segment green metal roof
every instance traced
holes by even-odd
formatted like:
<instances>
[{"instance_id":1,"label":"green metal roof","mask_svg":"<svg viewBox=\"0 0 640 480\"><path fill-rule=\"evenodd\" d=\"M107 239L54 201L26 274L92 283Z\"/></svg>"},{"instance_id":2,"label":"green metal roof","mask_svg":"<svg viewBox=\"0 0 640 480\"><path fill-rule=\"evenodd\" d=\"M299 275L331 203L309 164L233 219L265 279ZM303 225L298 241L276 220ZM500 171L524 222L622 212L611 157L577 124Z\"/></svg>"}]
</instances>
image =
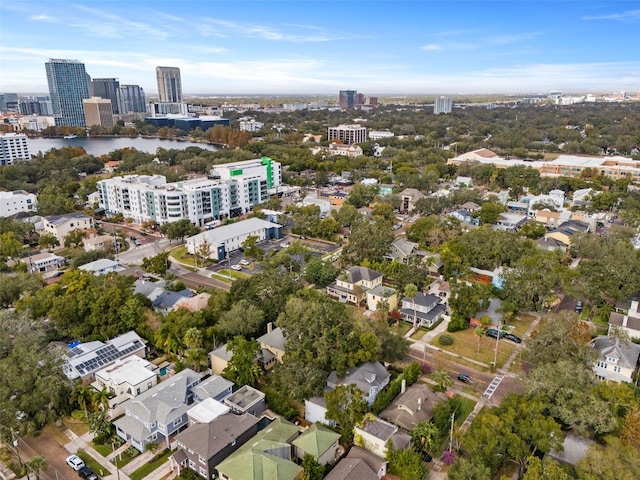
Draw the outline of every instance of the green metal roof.
<instances>
[{"instance_id":1,"label":"green metal roof","mask_svg":"<svg viewBox=\"0 0 640 480\"><path fill-rule=\"evenodd\" d=\"M318 423L314 423L313 425L292 442L293 445L312 455L317 459L324 454L340 437L341 435L323 426Z\"/></svg>"},{"instance_id":2,"label":"green metal roof","mask_svg":"<svg viewBox=\"0 0 640 480\"><path fill-rule=\"evenodd\" d=\"M221 473L232 480L296 480L304 470L290 460L291 446L287 441L297 433L298 427L284 420L277 419L247 442L239 449L218 465L216 469Z\"/></svg>"}]
</instances>

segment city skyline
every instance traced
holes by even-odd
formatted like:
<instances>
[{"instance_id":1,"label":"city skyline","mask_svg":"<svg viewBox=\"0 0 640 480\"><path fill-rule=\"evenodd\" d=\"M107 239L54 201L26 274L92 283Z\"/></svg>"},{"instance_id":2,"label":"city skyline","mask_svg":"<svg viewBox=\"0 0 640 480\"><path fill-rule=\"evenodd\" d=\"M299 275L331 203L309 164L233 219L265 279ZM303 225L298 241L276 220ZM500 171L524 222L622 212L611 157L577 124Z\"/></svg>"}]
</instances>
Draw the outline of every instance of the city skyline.
<instances>
[{"instance_id":1,"label":"city skyline","mask_svg":"<svg viewBox=\"0 0 640 480\"><path fill-rule=\"evenodd\" d=\"M552 89L569 92L640 91L640 59L636 49L640 12L632 2L445 2L425 1L327 2L249 1L227 2L129 2L115 1L41 2L28 0L16 4L0 4L0 91L24 93L47 92L45 65L49 58L75 59L85 63L87 72L94 78L119 78L122 84L138 84L151 96L157 95L155 66L170 65L180 69L184 94L336 94L340 90L352 89L373 94L461 94L545 92Z\"/></svg>"}]
</instances>

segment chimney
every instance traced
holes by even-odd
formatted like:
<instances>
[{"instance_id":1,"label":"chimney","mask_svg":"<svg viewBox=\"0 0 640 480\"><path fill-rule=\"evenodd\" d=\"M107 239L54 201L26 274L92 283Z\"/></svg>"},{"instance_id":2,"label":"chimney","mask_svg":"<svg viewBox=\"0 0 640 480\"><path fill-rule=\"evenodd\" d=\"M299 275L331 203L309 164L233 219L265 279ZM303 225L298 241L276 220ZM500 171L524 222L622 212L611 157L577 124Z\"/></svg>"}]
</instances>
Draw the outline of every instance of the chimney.
<instances>
[{"instance_id":1,"label":"chimney","mask_svg":"<svg viewBox=\"0 0 640 480\"><path fill-rule=\"evenodd\" d=\"M406 380L404 379L402 379L401 386L401 393L405 393L406 389Z\"/></svg>"},{"instance_id":2,"label":"chimney","mask_svg":"<svg viewBox=\"0 0 640 480\"><path fill-rule=\"evenodd\" d=\"M271 333L273 329L273 322L269 322L267 325L267 333Z\"/></svg>"},{"instance_id":3,"label":"chimney","mask_svg":"<svg viewBox=\"0 0 640 480\"><path fill-rule=\"evenodd\" d=\"M421 410L422 402L421 398L418 398L418 409L416 410L420 411Z\"/></svg>"},{"instance_id":4,"label":"chimney","mask_svg":"<svg viewBox=\"0 0 640 480\"><path fill-rule=\"evenodd\" d=\"M633 300L632 302L631 300L631 305L628 313L630 314L635 313L637 314L638 313L638 309L639 303L637 300Z\"/></svg>"}]
</instances>

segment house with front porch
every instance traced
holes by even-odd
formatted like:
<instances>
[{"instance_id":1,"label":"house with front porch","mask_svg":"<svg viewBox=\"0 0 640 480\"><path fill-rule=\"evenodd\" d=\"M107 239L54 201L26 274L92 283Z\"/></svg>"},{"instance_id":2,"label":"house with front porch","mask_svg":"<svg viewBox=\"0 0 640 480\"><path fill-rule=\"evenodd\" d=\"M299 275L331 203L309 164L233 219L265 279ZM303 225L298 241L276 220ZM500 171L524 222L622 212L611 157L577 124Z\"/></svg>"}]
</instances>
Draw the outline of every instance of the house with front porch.
<instances>
[{"instance_id":1,"label":"house with front porch","mask_svg":"<svg viewBox=\"0 0 640 480\"><path fill-rule=\"evenodd\" d=\"M158 443L170 448L173 435L186 428L189 424L187 413L193 401L192 389L201 381L203 375L190 369L185 369L136 397L126 401L122 406L126 415L115 421L114 425L118 436L143 453L147 445L151 443Z\"/></svg>"},{"instance_id":2,"label":"house with front porch","mask_svg":"<svg viewBox=\"0 0 640 480\"><path fill-rule=\"evenodd\" d=\"M640 356L640 346L634 343L622 341L619 337L599 337L593 340L593 348L598 353L598 357L593 368L595 374L598 379L603 381L624 382L633 383L633 375L638 366L638 360Z\"/></svg>"},{"instance_id":3,"label":"house with front porch","mask_svg":"<svg viewBox=\"0 0 640 480\"><path fill-rule=\"evenodd\" d=\"M358 305L365 300L367 291L382 285L383 275L380 273L365 267L357 266L353 266L337 277L335 282L328 286L326 292L331 296L336 297L342 302L352 303Z\"/></svg>"},{"instance_id":4,"label":"house with front porch","mask_svg":"<svg viewBox=\"0 0 640 480\"><path fill-rule=\"evenodd\" d=\"M446 311L446 307L439 296L422 292L418 292L414 298L403 297L399 311L402 315L404 320L411 323L415 326L423 326L429 328L435 325L442 317Z\"/></svg>"}]
</instances>

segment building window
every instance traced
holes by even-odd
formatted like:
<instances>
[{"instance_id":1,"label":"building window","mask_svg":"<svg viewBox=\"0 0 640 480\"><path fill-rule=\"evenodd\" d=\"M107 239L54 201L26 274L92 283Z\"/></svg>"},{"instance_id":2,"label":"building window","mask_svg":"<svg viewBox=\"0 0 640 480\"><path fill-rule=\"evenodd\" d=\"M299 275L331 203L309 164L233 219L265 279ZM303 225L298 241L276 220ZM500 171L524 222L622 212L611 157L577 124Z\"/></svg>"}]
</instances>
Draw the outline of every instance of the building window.
<instances>
[{"instance_id":1,"label":"building window","mask_svg":"<svg viewBox=\"0 0 640 480\"><path fill-rule=\"evenodd\" d=\"M200 474L201 475L205 477L203 478L208 478L206 469L202 467L201 466L199 470Z\"/></svg>"},{"instance_id":2,"label":"building window","mask_svg":"<svg viewBox=\"0 0 640 480\"><path fill-rule=\"evenodd\" d=\"M190 459L188 461L189 467L195 471L197 468L197 467L194 461Z\"/></svg>"},{"instance_id":3,"label":"building window","mask_svg":"<svg viewBox=\"0 0 640 480\"><path fill-rule=\"evenodd\" d=\"M173 423L174 426L180 425L180 424L182 421L182 419L180 418L178 418L174 420Z\"/></svg>"},{"instance_id":4,"label":"building window","mask_svg":"<svg viewBox=\"0 0 640 480\"><path fill-rule=\"evenodd\" d=\"M199 457L199 462L203 464L205 464L206 463L206 459L204 457L200 456Z\"/></svg>"}]
</instances>

